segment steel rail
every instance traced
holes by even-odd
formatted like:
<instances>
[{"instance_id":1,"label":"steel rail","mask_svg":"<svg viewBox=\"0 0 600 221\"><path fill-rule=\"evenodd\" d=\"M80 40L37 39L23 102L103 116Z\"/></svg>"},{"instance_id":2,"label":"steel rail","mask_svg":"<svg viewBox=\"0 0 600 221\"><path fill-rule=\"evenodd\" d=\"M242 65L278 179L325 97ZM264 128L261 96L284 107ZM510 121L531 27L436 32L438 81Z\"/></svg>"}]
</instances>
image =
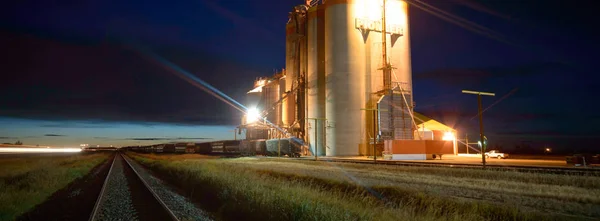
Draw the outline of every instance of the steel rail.
<instances>
[{"instance_id":1,"label":"steel rail","mask_svg":"<svg viewBox=\"0 0 600 221\"><path fill-rule=\"evenodd\" d=\"M175 221L179 221L179 219L174 213L164 202L158 195L142 177L129 161L127 156L123 156L125 155L119 153L124 160L134 172L144 185L151 193L154 197L160 204L168 213L171 218Z\"/></svg>"},{"instance_id":2,"label":"steel rail","mask_svg":"<svg viewBox=\"0 0 600 221\"><path fill-rule=\"evenodd\" d=\"M89 221L92 221L96 219L97 212L99 211L100 205L103 198L106 187L112 171L114 165L117 157L117 155L116 154L113 158L113 163L112 161L111 166L105 179L102 187L98 197L96 201L90 217Z\"/></svg>"}]
</instances>

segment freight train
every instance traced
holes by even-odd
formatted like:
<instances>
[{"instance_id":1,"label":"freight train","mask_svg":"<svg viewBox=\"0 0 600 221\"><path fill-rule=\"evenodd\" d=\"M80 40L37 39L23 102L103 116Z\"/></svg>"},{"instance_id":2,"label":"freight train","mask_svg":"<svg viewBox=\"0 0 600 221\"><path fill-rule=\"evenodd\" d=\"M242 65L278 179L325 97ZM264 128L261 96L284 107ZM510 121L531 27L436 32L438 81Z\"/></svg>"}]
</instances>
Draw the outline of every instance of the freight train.
<instances>
[{"instance_id":1,"label":"freight train","mask_svg":"<svg viewBox=\"0 0 600 221\"><path fill-rule=\"evenodd\" d=\"M160 144L144 146L134 146L124 147L125 150L143 153L176 153L183 154L187 153L206 154L231 155L250 156L258 155L269 156L276 156L301 157L301 140L294 138L281 139L261 140L227 140L210 142L196 143L178 143Z\"/></svg>"}]
</instances>

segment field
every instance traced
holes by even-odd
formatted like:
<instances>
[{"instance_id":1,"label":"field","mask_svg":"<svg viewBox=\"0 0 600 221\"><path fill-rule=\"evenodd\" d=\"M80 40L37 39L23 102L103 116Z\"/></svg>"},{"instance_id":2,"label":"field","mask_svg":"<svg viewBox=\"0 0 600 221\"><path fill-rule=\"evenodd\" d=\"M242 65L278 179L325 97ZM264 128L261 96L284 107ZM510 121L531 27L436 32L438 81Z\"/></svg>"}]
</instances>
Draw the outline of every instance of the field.
<instances>
[{"instance_id":1,"label":"field","mask_svg":"<svg viewBox=\"0 0 600 221\"><path fill-rule=\"evenodd\" d=\"M248 219L275 220L593 220L600 217L600 177L559 175L505 171L488 171L476 169L431 168L387 166L291 160L287 159L259 158L217 159L198 155L161 155L128 153L134 158L170 182L180 187L218 217L225 220Z\"/></svg>"},{"instance_id":2,"label":"field","mask_svg":"<svg viewBox=\"0 0 600 221\"><path fill-rule=\"evenodd\" d=\"M78 178L82 177L91 171L95 166L108 159L109 154L105 153L99 154L83 154L60 156L23 156L0 158L0 220L12 220L43 202L55 192L65 187L70 183Z\"/></svg>"}]
</instances>

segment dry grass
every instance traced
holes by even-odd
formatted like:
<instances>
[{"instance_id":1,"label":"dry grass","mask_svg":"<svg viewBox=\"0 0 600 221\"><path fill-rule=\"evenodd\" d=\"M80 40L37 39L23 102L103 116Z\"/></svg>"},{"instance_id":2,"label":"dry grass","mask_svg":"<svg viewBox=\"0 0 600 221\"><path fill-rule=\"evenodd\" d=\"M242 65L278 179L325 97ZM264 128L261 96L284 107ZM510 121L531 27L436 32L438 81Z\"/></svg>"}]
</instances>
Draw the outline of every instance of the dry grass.
<instances>
[{"instance_id":1,"label":"dry grass","mask_svg":"<svg viewBox=\"0 0 600 221\"><path fill-rule=\"evenodd\" d=\"M600 217L600 178L595 177L524 173L508 171L489 171L470 169L430 168L383 166L291 160L268 158L202 159L194 155L183 156L171 155L167 156L135 154L137 160L164 175L192 193L200 200L215 207L212 211L226 219L236 219L231 214L241 214L245 217L256 216L261 219L326 220L346 219L367 220L585 220ZM266 216L257 214L271 214Z\"/></svg>"},{"instance_id":2,"label":"dry grass","mask_svg":"<svg viewBox=\"0 0 600 221\"><path fill-rule=\"evenodd\" d=\"M57 156L51 157L45 156L35 157L13 158L0 159L0 220L13 220L20 215L31 209L36 205L44 201L55 192L63 188L76 179L84 176L93 168L108 158L108 154L82 154L74 156Z\"/></svg>"},{"instance_id":3,"label":"dry grass","mask_svg":"<svg viewBox=\"0 0 600 221\"><path fill-rule=\"evenodd\" d=\"M551 214L558 216L562 215L582 217L600 217L600 178L592 176L581 176L515 172L511 171L489 171L469 169L402 167L394 166L368 166L357 164L346 164L319 162L304 162L285 160L262 160L238 159L231 162L253 170L302 175L349 182L358 182L366 186L379 186L406 189L427 193L433 195L459 199L465 199L497 203L505 205L513 205L519 208Z\"/></svg>"}]
</instances>

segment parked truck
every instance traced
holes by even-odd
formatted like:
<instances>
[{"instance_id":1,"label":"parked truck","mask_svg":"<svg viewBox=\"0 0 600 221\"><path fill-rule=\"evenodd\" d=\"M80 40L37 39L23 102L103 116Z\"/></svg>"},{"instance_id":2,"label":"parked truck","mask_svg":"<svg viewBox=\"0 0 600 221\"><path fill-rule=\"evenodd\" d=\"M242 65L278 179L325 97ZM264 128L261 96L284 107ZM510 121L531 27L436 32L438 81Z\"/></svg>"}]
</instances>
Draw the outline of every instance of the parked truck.
<instances>
[{"instance_id":1,"label":"parked truck","mask_svg":"<svg viewBox=\"0 0 600 221\"><path fill-rule=\"evenodd\" d=\"M501 153L495 150L491 150L491 151L485 153L486 158L491 158L504 159L508 157L508 154L504 153Z\"/></svg>"}]
</instances>

